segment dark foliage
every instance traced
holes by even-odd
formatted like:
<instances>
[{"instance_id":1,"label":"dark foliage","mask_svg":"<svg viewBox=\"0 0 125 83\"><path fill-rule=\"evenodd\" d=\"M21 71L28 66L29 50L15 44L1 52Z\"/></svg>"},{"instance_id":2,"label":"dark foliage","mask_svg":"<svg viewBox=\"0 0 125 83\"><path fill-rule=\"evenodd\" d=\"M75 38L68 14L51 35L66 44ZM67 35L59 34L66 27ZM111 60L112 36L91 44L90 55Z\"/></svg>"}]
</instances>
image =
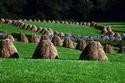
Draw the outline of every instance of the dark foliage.
<instances>
[{"instance_id":1,"label":"dark foliage","mask_svg":"<svg viewBox=\"0 0 125 83\"><path fill-rule=\"evenodd\" d=\"M40 19L44 19L67 20L84 21L96 20L97 22L98 20L101 21L123 21L125 18L125 0L0 0L0 18L7 18L16 19L23 18Z\"/></svg>"}]
</instances>

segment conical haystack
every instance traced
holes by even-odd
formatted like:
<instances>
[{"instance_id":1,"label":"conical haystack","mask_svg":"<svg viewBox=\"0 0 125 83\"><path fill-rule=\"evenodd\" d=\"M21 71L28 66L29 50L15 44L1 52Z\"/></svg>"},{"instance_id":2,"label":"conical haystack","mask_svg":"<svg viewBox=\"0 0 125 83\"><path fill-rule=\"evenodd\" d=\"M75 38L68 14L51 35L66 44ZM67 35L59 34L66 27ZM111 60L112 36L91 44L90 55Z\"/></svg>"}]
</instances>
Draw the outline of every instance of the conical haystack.
<instances>
[{"instance_id":1,"label":"conical haystack","mask_svg":"<svg viewBox=\"0 0 125 83\"><path fill-rule=\"evenodd\" d=\"M31 30L36 32L37 30L37 28L34 24L31 29Z\"/></svg>"},{"instance_id":2,"label":"conical haystack","mask_svg":"<svg viewBox=\"0 0 125 83\"><path fill-rule=\"evenodd\" d=\"M25 34L21 34L20 37L20 41L28 43L28 39L26 35Z\"/></svg>"},{"instance_id":3,"label":"conical haystack","mask_svg":"<svg viewBox=\"0 0 125 83\"><path fill-rule=\"evenodd\" d=\"M107 32L108 32L106 27L103 27L102 32L103 34L107 34Z\"/></svg>"},{"instance_id":4,"label":"conical haystack","mask_svg":"<svg viewBox=\"0 0 125 83\"><path fill-rule=\"evenodd\" d=\"M10 39L7 39L0 41L0 57L3 58L19 58L18 52L12 41Z\"/></svg>"},{"instance_id":5,"label":"conical haystack","mask_svg":"<svg viewBox=\"0 0 125 83\"><path fill-rule=\"evenodd\" d=\"M32 25L31 24L27 26L26 29L28 30L32 30Z\"/></svg>"},{"instance_id":6,"label":"conical haystack","mask_svg":"<svg viewBox=\"0 0 125 83\"><path fill-rule=\"evenodd\" d=\"M33 43L39 43L40 40L39 37L35 34L31 36L30 41Z\"/></svg>"},{"instance_id":7,"label":"conical haystack","mask_svg":"<svg viewBox=\"0 0 125 83\"><path fill-rule=\"evenodd\" d=\"M86 46L87 45L85 40L79 40L77 44L76 49L81 50L83 50Z\"/></svg>"},{"instance_id":8,"label":"conical haystack","mask_svg":"<svg viewBox=\"0 0 125 83\"><path fill-rule=\"evenodd\" d=\"M107 31L110 32L112 32L112 28L111 27L107 27Z\"/></svg>"},{"instance_id":9,"label":"conical haystack","mask_svg":"<svg viewBox=\"0 0 125 83\"><path fill-rule=\"evenodd\" d=\"M0 20L1 23L4 23L5 21L4 17L3 19L2 17Z\"/></svg>"},{"instance_id":10,"label":"conical haystack","mask_svg":"<svg viewBox=\"0 0 125 83\"><path fill-rule=\"evenodd\" d=\"M56 49L52 43L48 40L42 40L38 45L34 53L33 58L36 59L40 58L47 59L57 59L58 57L58 53Z\"/></svg>"},{"instance_id":11,"label":"conical haystack","mask_svg":"<svg viewBox=\"0 0 125 83\"><path fill-rule=\"evenodd\" d=\"M54 35L54 33L52 29L50 27L48 30L50 33L50 35Z\"/></svg>"},{"instance_id":12,"label":"conical haystack","mask_svg":"<svg viewBox=\"0 0 125 83\"><path fill-rule=\"evenodd\" d=\"M74 48L73 42L70 37L66 37L64 40L63 45L64 47L69 48Z\"/></svg>"},{"instance_id":13,"label":"conical haystack","mask_svg":"<svg viewBox=\"0 0 125 83\"><path fill-rule=\"evenodd\" d=\"M104 48L105 52L108 53L112 53L113 51L113 49L111 45L106 44L106 46Z\"/></svg>"},{"instance_id":14,"label":"conical haystack","mask_svg":"<svg viewBox=\"0 0 125 83\"><path fill-rule=\"evenodd\" d=\"M42 27L38 27L37 30L37 32L42 32L43 27L42 29Z\"/></svg>"},{"instance_id":15,"label":"conical haystack","mask_svg":"<svg viewBox=\"0 0 125 83\"><path fill-rule=\"evenodd\" d=\"M50 36L51 36L51 32L50 34L49 30L46 30L43 34Z\"/></svg>"},{"instance_id":16,"label":"conical haystack","mask_svg":"<svg viewBox=\"0 0 125 83\"><path fill-rule=\"evenodd\" d=\"M8 39L12 40L10 41L15 41L14 37L12 35L8 35L7 38Z\"/></svg>"},{"instance_id":17,"label":"conical haystack","mask_svg":"<svg viewBox=\"0 0 125 83\"><path fill-rule=\"evenodd\" d=\"M52 42L55 46L62 46L62 41L60 37L56 35L56 36L53 37Z\"/></svg>"},{"instance_id":18,"label":"conical haystack","mask_svg":"<svg viewBox=\"0 0 125 83\"><path fill-rule=\"evenodd\" d=\"M62 37L66 35L62 32L59 32L58 36Z\"/></svg>"},{"instance_id":19,"label":"conical haystack","mask_svg":"<svg viewBox=\"0 0 125 83\"><path fill-rule=\"evenodd\" d=\"M100 42L95 41L91 41L86 47L83 51L81 55L80 56L80 60L99 60L103 61L108 60L108 59L105 53L101 44L100 43Z\"/></svg>"},{"instance_id":20,"label":"conical haystack","mask_svg":"<svg viewBox=\"0 0 125 83\"><path fill-rule=\"evenodd\" d=\"M45 40L50 40L48 35L43 35L40 40L40 41Z\"/></svg>"}]
</instances>

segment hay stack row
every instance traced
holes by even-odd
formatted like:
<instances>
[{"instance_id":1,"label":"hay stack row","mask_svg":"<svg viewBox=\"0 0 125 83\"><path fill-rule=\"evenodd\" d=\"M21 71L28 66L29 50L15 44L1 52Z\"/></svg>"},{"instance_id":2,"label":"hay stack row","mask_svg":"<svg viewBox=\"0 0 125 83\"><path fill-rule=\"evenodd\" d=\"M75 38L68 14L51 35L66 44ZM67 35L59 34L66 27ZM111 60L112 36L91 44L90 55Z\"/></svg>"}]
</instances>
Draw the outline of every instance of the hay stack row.
<instances>
[{"instance_id":1,"label":"hay stack row","mask_svg":"<svg viewBox=\"0 0 125 83\"><path fill-rule=\"evenodd\" d=\"M113 37L120 37L122 36L118 33L113 32L112 28L110 26L106 26L100 25L95 22L84 22L84 25L96 28L97 29L101 30L101 33L104 35L112 36Z\"/></svg>"},{"instance_id":2,"label":"hay stack row","mask_svg":"<svg viewBox=\"0 0 125 83\"><path fill-rule=\"evenodd\" d=\"M40 41L32 57L32 58L37 59L58 59L59 57L57 50L54 46L52 42L46 39L44 39ZM97 60L104 61L108 60L108 59L100 43L95 41L93 41L89 43L85 48L81 54L79 59L82 60ZM0 58L19 58L19 54L16 48L13 43L10 39L7 39L0 41Z\"/></svg>"},{"instance_id":3,"label":"hay stack row","mask_svg":"<svg viewBox=\"0 0 125 83\"><path fill-rule=\"evenodd\" d=\"M27 43L30 42L35 43L39 43L40 39L40 37L35 34L31 35L25 35L24 33L20 34L22 33L12 33L11 36L12 37L19 41Z\"/></svg>"},{"instance_id":4,"label":"hay stack row","mask_svg":"<svg viewBox=\"0 0 125 83\"><path fill-rule=\"evenodd\" d=\"M104 49L103 50L103 46L99 43L101 42L95 41L90 41L87 45L85 41L80 40L78 45L77 48L81 50L83 50L83 51L80 56L79 59L82 60L95 60L106 61L108 60L108 56L107 58L106 53L109 53L113 51L113 49L111 45L106 45ZM62 45L62 42L60 42L59 36L55 36L56 41L54 40L52 41L56 43L52 43L46 35L46 37L42 37L32 57L32 58L37 59L41 59L39 58L46 59L58 59L59 57L56 47L55 48L54 44L58 45ZM17 50L13 43L14 39L13 40L12 36L8 36L7 38L1 41L0 42L0 57L3 58L19 58L19 55ZM69 37L68 37L63 41L65 42L64 45L69 48L69 47L71 48L75 48L73 47L73 43L71 43L71 41ZM121 46L118 52L120 52L125 53L125 47Z\"/></svg>"},{"instance_id":5,"label":"hay stack row","mask_svg":"<svg viewBox=\"0 0 125 83\"><path fill-rule=\"evenodd\" d=\"M55 32L50 28L43 27L39 27L34 25L24 23L22 20L13 20L1 18L0 23L3 23L10 24L23 28L21 29L30 30L34 32L38 32L43 34L47 34L49 36L55 35L55 34L60 36L64 36L66 35L62 32L59 32L55 31Z\"/></svg>"},{"instance_id":6,"label":"hay stack row","mask_svg":"<svg viewBox=\"0 0 125 83\"><path fill-rule=\"evenodd\" d=\"M29 19L28 21L41 22L42 21L43 22L56 23L69 24L84 25L92 27L96 27L94 28L101 30L102 34L114 37L115 35L115 37L118 36L119 38L120 34L118 33L114 33L111 28L111 27L104 26L100 25L95 22L78 22L64 21L57 21L51 20L53 21L49 20L33 20ZM13 20L5 19L1 18L0 22L9 24L13 24L17 26L22 27L22 28L27 30L31 30L35 32L40 32L44 34L53 35L53 33L54 33L52 29L50 29L34 26L36 25L26 24L21 21L23 20ZM25 19L24 21L26 21Z\"/></svg>"},{"instance_id":7,"label":"hay stack row","mask_svg":"<svg viewBox=\"0 0 125 83\"><path fill-rule=\"evenodd\" d=\"M84 50L88 43L84 40L79 40L76 42L73 41L70 37L71 36L67 36L67 37L63 39L62 40L60 36L56 35L52 38L52 41L48 35L43 35L40 40L40 37L36 35L36 34L31 36L23 34L15 33L11 35L6 36L8 37L7 38L12 40L12 41L16 40L13 38L15 38L19 41L26 42L26 43L30 42L35 43L39 43L39 41L46 40L48 40L52 42L54 46L59 46L67 48L71 48L71 49L75 48L79 50ZM107 44L103 46L106 53L112 53L113 51L113 46L111 44ZM124 46L120 46L119 48L118 46L119 50L118 52L120 53L124 53L125 51Z\"/></svg>"},{"instance_id":8,"label":"hay stack row","mask_svg":"<svg viewBox=\"0 0 125 83\"><path fill-rule=\"evenodd\" d=\"M33 55L33 58L37 59L36 58L51 59L58 59L59 57L58 58L58 53L52 42L48 40L44 40L40 41L40 42L37 47ZM0 43L0 58L19 58L19 54L15 46L14 45L12 40L8 38L1 40Z\"/></svg>"},{"instance_id":9,"label":"hay stack row","mask_svg":"<svg viewBox=\"0 0 125 83\"><path fill-rule=\"evenodd\" d=\"M35 20L30 19L26 20L28 19L22 19L24 20L21 19L19 20L14 20L16 21L20 21L21 22L25 21L36 22L46 22L51 23L64 24L71 24L80 25L84 25L86 23L83 22L79 22L69 21L65 20L67 21L59 20L46 20L34 19ZM11 24L12 23L12 20L8 19L1 18L0 22L6 23L4 22L8 23L9 20L11 23L8 24Z\"/></svg>"},{"instance_id":10,"label":"hay stack row","mask_svg":"<svg viewBox=\"0 0 125 83\"><path fill-rule=\"evenodd\" d=\"M70 21L64 20L66 21L62 20L43 20L37 19L31 20L33 19L27 19L29 20L24 19L24 21L36 22L40 22L51 23L64 24L69 24L82 25L85 23L83 22L78 22Z\"/></svg>"},{"instance_id":11,"label":"hay stack row","mask_svg":"<svg viewBox=\"0 0 125 83\"><path fill-rule=\"evenodd\" d=\"M0 22L2 23L11 24L18 26L26 30L31 30L35 32L39 32L44 34L53 35L56 31L55 32L51 29L44 28L42 27L38 27L34 25L24 23L22 20L15 20L5 19L1 18ZM95 22L79 22L81 23L77 22L63 21L57 21L51 20L53 21L47 20L43 20L43 22L56 23L70 24L83 25L90 26L91 27L95 27L97 29L101 30L102 34L114 37L118 36L119 38L120 34L118 33L114 33L111 28L112 27L108 27L100 25L99 25ZM39 20L32 20L35 21L41 21ZM30 18L29 21L32 21Z\"/></svg>"}]
</instances>

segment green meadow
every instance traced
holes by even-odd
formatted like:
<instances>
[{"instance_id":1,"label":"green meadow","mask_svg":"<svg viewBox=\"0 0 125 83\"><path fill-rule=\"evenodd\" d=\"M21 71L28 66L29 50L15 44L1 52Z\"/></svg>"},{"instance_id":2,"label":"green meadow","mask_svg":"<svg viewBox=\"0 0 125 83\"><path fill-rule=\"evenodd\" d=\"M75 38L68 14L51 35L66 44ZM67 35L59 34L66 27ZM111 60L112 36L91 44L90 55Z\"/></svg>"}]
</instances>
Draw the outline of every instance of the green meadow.
<instances>
[{"instance_id":1,"label":"green meadow","mask_svg":"<svg viewBox=\"0 0 125 83\"><path fill-rule=\"evenodd\" d=\"M102 61L89 61L85 60L83 61L79 60L79 57L82 51L74 49L72 49L61 47L56 47L59 54L59 59L54 60L48 59L32 59L32 56L37 46L37 44L31 43L25 43L17 41L15 41L14 44L16 47L19 53L19 59L9 59L1 58L0 61L0 83L47 83L45 82L50 83L124 83L125 81L125 54L121 54L117 53L117 50L110 54L107 54L109 60L101 62ZM81 35L92 36L101 35L99 30L89 27L85 26L77 25L49 23L32 22L28 22L26 23L32 24L43 27L51 28L55 31L63 32L66 33L70 33L74 35ZM28 34L40 34L29 30L25 30L15 26L6 24L0 24L0 31L5 31L3 32L9 33L18 32ZM114 23L113 22L112 26L117 25L119 25ZM104 24L107 25L112 25L110 24L106 23Z\"/></svg>"}]
</instances>

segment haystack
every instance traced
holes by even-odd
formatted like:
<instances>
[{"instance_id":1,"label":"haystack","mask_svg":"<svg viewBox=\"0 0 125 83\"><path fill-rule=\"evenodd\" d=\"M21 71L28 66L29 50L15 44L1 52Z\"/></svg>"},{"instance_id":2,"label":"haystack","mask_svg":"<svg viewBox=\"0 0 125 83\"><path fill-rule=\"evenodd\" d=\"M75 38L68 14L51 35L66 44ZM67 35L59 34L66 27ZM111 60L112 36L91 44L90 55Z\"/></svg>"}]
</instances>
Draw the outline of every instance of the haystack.
<instances>
[{"instance_id":1,"label":"haystack","mask_svg":"<svg viewBox=\"0 0 125 83\"><path fill-rule=\"evenodd\" d=\"M31 29L31 30L36 32L37 30L37 28L34 24Z\"/></svg>"},{"instance_id":2,"label":"haystack","mask_svg":"<svg viewBox=\"0 0 125 83\"><path fill-rule=\"evenodd\" d=\"M28 30L32 30L32 25L30 25L32 24L28 25L26 29Z\"/></svg>"},{"instance_id":3,"label":"haystack","mask_svg":"<svg viewBox=\"0 0 125 83\"><path fill-rule=\"evenodd\" d=\"M12 40L10 41L15 41L14 37L12 35L8 35L7 38L8 39Z\"/></svg>"},{"instance_id":4,"label":"haystack","mask_svg":"<svg viewBox=\"0 0 125 83\"><path fill-rule=\"evenodd\" d=\"M77 44L76 49L81 50L85 49L86 45L87 45L85 40L79 40Z\"/></svg>"},{"instance_id":5,"label":"haystack","mask_svg":"<svg viewBox=\"0 0 125 83\"><path fill-rule=\"evenodd\" d=\"M36 59L42 58L43 59L58 59L58 53L56 49L52 43L48 40L42 40L38 45L33 55L33 58Z\"/></svg>"},{"instance_id":6,"label":"haystack","mask_svg":"<svg viewBox=\"0 0 125 83\"><path fill-rule=\"evenodd\" d=\"M5 21L4 17L3 19L2 17L0 20L1 23L4 23Z\"/></svg>"},{"instance_id":7,"label":"haystack","mask_svg":"<svg viewBox=\"0 0 125 83\"><path fill-rule=\"evenodd\" d=\"M112 32L112 28L111 27L107 27L107 31L110 32Z\"/></svg>"},{"instance_id":8,"label":"haystack","mask_svg":"<svg viewBox=\"0 0 125 83\"><path fill-rule=\"evenodd\" d=\"M44 34L46 35L42 35L40 41L45 40L50 40L48 35Z\"/></svg>"},{"instance_id":9,"label":"haystack","mask_svg":"<svg viewBox=\"0 0 125 83\"><path fill-rule=\"evenodd\" d=\"M114 37L120 37L122 36L118 33L116 33L115 32Z\"/></svg>"},{"instance_id":10,"label":"haystack","mask_svg":"<svg viewBox=\"0 0 125 83\"><path fill-rule=\"evenodd\" d=\"M58 34L61 38L62 37L66 35L62 32L58 32L60 33Z\"/></svg>"},{"instance_id":11,"label":"haystack","mask_svg":"<svg viewBox=\"0 0 125 83\"><path fill-rule=\"evenodd\" d=\"M73 42L70 37L66 37L64 40L63 45L64 47L69 48L74 48Z\"/></svg>"},{"instance_id":12,"label":"haystack","mask_svg":"<svg viewBox=\"0 0 125 83\"><path fill-rule=\"evenodd\" d=\"M10 39L7 39L0 41L0 57L3 58L19 58L18 52L12 41Z\"/></svg>"},{"instance_id":13,"label":"haystack","mask_svg":"<svg viewBox=\"0 0 125 83\"><path fill-rule=\"evenodd\" d=\"M50 27L48 30L50 33L50 35L54 35L54 33L52 29Z\"/></svg>"},{"instance_id":14,"label":"haystack","mask_svg":"<svg viewBox=\"0 0 125 83\"><path fill-rule=\"evenodd\" d=\"M45 33L48 29L47 28L43 28L42 31L42 33Z\"/></svg>"},{"instance_id":15,"label":"haystack","mask_svg":"<svg viewBox=\"0 0 125 83\"><path fill-rule=\"evenodd\" d=\"M55 30L54 35L58 35L60 33L56 31Z\"/></svg>"},{"instance_id":16,"label":"haystack","mask_svg":"<svg viewBox=\"0 0 125 83\"><path fill-rule=\"evenodd\" d=\"M25 34L21 34L20 37L20 41L28 43L28 39L26 35Z\"/></svg>"},{"instance_id":17,"label":"haystack","mask_svg":"<svg viewBox=\"0 0 125 83\"><path fill-rule=\"evenodd\" d=\"M50 36L52 35L49 30L46 30L43 34Z\"/></svg>"},{"instance_id":18,"label":"haystack","mask_svg":"<svg viewBox=\"0 0 125 83\"><path fill-rule=\"evenodd\" d=\"M56 35L55 35L52 40L52 43L56 46L62 46L62 41L60 37Z\"/></svg>"},{"instance_id":19,"label":"haystack","mask_svg":"<svg viewBox=\"0 0 125 83\"><path fill-rule=\"evenodd\" d=\"M30 41L33 43L39 43L40 40L39 37L35 34L31 36Z\"/></svg>"},{"instance_id":20,"label":"haystack","mask_svg":"<svg viewBox=\"0 0 125 83\"><path fill-rule=\"evenodd\" d=\"M21 28L26 29L28 29L26 28L30 25L26 24L23 24L25 25Z\"/></svg>"},{"instance_id":21,"label":"haystack","mask_svg":"<svg viewBox=\"0 0 125 83\"><path fill-rule=\"evenodd\" d=\"M42 29L44 28L40 27L37 27L37 32L42 32Z\"/></svg>"},{"instance_id":22,"label":"haystack","mask_svg":"<svg viewBox=\"0 0 125 83\"><path fill-rule=\"evenodd\" d=\"M107 44L106 44L104 48L105 52L108 53L112 53L113 51L113 49L111 45Z\"/></svg>"},{"instance_id":23,"label":"haystack","mask_svg":"<svg viewBox=\"0 0 125 83\"><path fill-rule=\"evenodd\" d=\"M108 32L106 27L105 26L102 30L103 35L104 34L108 34L106 33Z\"/></svg>"},{"instance_id":24,"label":"haystack","mask_svg":"<svg viewBox=\"0 0 125 83\"><path fill-rule=\"evenodd\" d=\"M80 56L80 60L99 60L103 61L108 60L108 59L105 53L101 44L100 43L100 42L95 41L91 41L86 47L83 51Z\"/></svg>"}]
</instances>

